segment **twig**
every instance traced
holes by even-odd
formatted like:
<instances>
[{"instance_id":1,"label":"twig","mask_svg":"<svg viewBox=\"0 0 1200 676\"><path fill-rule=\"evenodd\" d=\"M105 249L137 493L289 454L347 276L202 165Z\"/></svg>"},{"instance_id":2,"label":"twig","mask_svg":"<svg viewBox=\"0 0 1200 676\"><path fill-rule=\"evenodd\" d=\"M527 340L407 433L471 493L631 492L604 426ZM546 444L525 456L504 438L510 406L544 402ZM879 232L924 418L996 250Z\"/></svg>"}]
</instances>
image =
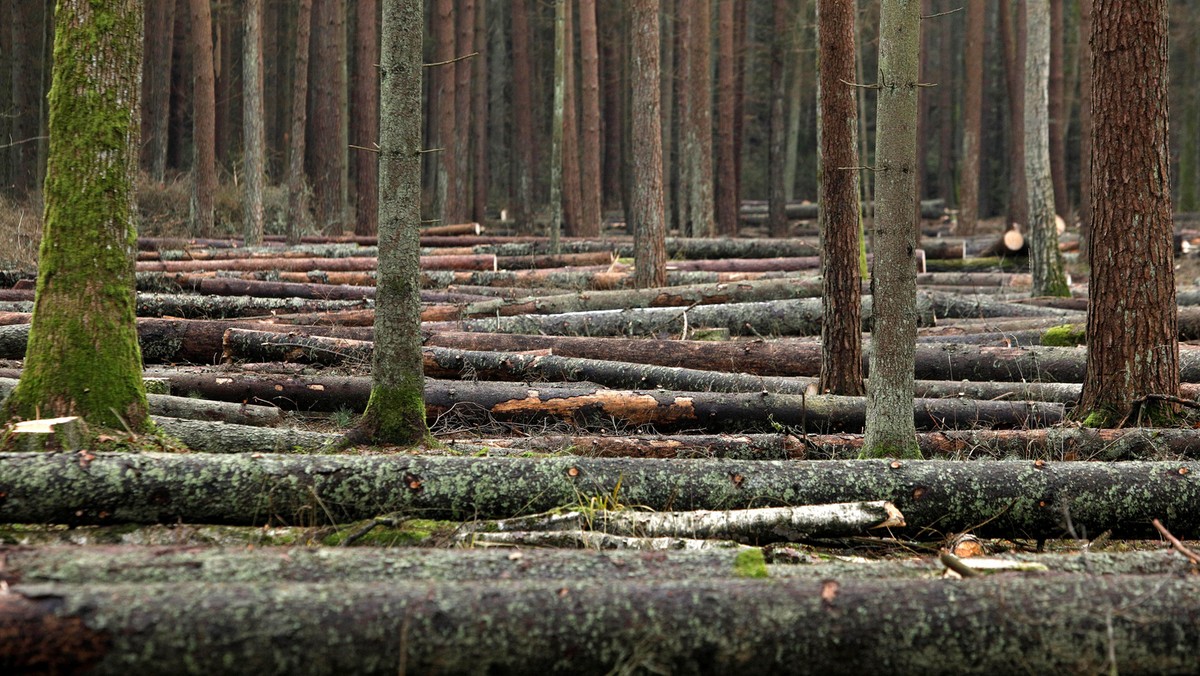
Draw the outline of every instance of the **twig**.
<instances>
[{"instance_id":1,"label":"twig","mask_svg":"<svg viewBox=\"0 0 1200 676\"><path fill-rule=\"evenodd\" d=\"M921 20L931 19L949 15L962 11L965 8L961 7L942 12L929 15L921 15Z\"/></svg>"},{"instance_id":2,"label":"twig","mask_svg":"<svg viewBox=\"0 0 1200 676\"><path fill-rule=\"evenodd\" d=\"M474 52L469 54L464 55L448 60L439 62L425 63L421 65L426 68L453 64L465 60L478 56L480 52Z\"/></svg>"},{"instance_id":3,"label":"twig","mask_svg":"<svg viewBox=\"0 0 1200 676\"><path fill-rule=\"evenodd\" d=\"M1187 547L1163 526L1158 519L1154 519L1152 523L1162 536L1172 544L1173 548L1183 555L1195 566L1200 566L1200 555Z\"/></svg>"},{"instance_id":4,"label":"twig","mask_svg":"<svg viewBox=\"0 0 1200 676\"><path fill-rule=\"evenodd\" d=\"M356 149L369 152L378 153L381 151L378 147L369 147L352 144L348 146L353 149Z\"/></svg>"},{"instance_id":5,"label":"twig","mask_svg":"<svg viewBox=\"0 0 1200 676\"><path fill-rule=\"evenodd\" d=\"M869 89L881 89L883 85L877 84L862 84L849 81L844 79L840 79L839 81L847 85L858 88Z\"/></svg>"},{"instance_id":6,"label":"twig","mask_svg":"<svg viewBox=\"0 0 1200 676\"><path fill-rule=\"evenodd\" d=\"M973 577L977 577L979 573L963 563L961 559L949 552L943 551L939 553L939 560L949 569L957 573L965 578Z\"/></svg>"}]
</instances>

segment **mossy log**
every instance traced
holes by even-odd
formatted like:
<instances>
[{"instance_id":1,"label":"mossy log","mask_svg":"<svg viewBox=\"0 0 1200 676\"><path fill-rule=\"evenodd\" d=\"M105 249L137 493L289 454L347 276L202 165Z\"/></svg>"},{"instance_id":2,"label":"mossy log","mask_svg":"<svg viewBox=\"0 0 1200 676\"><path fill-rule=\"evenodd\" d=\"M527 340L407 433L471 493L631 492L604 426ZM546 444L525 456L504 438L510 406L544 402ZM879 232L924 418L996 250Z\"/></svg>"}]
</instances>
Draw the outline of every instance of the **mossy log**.
<instances>
[{"instance_id":1,"label":"mossy log","mask_svg":"<svg viewBox=\"0 0 1200 676\"><path fill-rule=\"evenodd\" d=\"M209 295L320 299L331 300L355 300L374 299L375 287L306 283L302 284L283 282L248 280L190 275L180 275L164 280L178 286L178 288ZM139 287L143 279L139 276Z\"/></svg>"},{"instance_id":2,"label":"mossy log","mask_svg":"<svg viewBox=\"0 0 1200 676\"><path fill-rule=\"evenodd\" d=\"M431 421L440 418L466 424L481 424L494 421L520 422L564 422L597 429L612 429L614 425L653 425L657 430L702 429L709 431L767 431L784 426L813 432L863 429L865 418L865 397L809 396L764 393L730 393L659 390L630 391L606 389L587 383L532 385L518 383L427 380L425 390L426 411ZM173 392L196 392L207 398L229 401L265 401L288 409L333 411L342 407L361 412L371 391L368 377L325 377L312 379L283 376L229 374L185 373L167 376ZM994 402L951 399L916 399L912 405L917 429L952 429L984 425L1007 428L1052 425L1063 420L1063 405L1039 402Z\"/></svg>"},{"instance_id":3,"label":"mossy log","mask_svg":"<svg viewBox=\"0 0 1200 676\"><path fill-rule=\"evenodd\" d=\"M304 298L265 298L250 296L214 296L194 294L168 294L142 293L137 296L137 314L143 317L161 317L166 316L188 318L219 319L258 316L279 313L327 312L373 307L373 300L331 300Z\"/></svg>"},{"instance_id":4,"label":"mossy log","mask_svg":"<svg viewBox=\"0 0 1200 676\"><path fill-rule=\"evenodd\" d=\"M272 428L217 421L193 420L162 416L151 416L161 431L179 440L193 451L209 453L264 453L319 452L333 450L342 441L342 434L315 432L289 428Z\"/></svg>"},{"instance_id":5,"label":"mossy log","mask_svg":"<svg viewBox=\"0 0 1200 676\"><path fill-rule=\"evenodd\" d=\"M422 272L421 280L423 288L443 288L452 285L532 287L551 287L566 290L607 290L633 287L633 275L627 265L596 266L591 269L579 267L541 270L524 270L493 272L481 271L476 272L427 270ZM741 281L796 276L795 272L728 272L674 271L668 270L667 284L673 286L736 282ZM332 281L337 278L338 283L353 283L350 278L325 277L320 281ZM810 276L812 271L804 270L804 276Z\"/></svg>"},{"instance_id":6,"label":"mossy log","mask_svg":"<svg viewBox=\"0 0 1200 676\"><path fill-rule=\"evenodd\" d=\"M504 518L580 504L588 496L614 496L623 504L654 510L728 509L878 500L893 502L909 526L892 530L893 535L930 540L965 531L1004 538L1057 538L1073 532L1087 536L1111 530L1114 537L1145 537L1155 533L1150 520L1160 517L1178 538L1200 537L1200 463L1183 461L1100 463L1025 461L770 461L553 458L474 458L397 455L379 456L114 453L0 454L0 522L47 524L185 523L243 525L349 523L396 511L411 517L455 519Z\"/></svg>"},{"instance_id":7,"label":"mossy log","mask_svg":"<svg viewBox=\"0 0 1200 676\"><path fill-rule=\"evenodd\" d=\"M725 674L742 672L995 674L1011 671L1015 662L1032 673L1190 673L1196 666L1195 646L1200 640L1200 580L1170 576L1089 576L1060 574L963 580L832 580L518 581L310 584L18 585L0 600L0 633L15 639L4 642L0 659L12 669L129 674L151 669L167 673L249 673L540 673L603 674L648 667L674 674Z\"/></svg>"}]
</instances>

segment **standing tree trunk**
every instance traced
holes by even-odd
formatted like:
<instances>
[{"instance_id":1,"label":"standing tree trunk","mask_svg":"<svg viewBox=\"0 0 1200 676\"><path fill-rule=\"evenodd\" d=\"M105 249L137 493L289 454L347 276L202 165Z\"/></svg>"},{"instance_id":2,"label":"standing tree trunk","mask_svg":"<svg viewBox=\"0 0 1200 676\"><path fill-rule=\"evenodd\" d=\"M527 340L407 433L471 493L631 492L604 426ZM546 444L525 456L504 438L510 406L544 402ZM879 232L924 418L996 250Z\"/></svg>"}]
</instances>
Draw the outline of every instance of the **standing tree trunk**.
<instances>
[{"instance_id":1,"label":"standing tree trunk","mask_svg":"<svg viewBox=\"0 0 1200 676\"><path fill-rule=\"evenodd\" d=\"M566 24L567 0L555 0L554 29L554 70L551 129L550 196L551 219L549 225L549 235L553 252L557 253L559 238L561 234L563 218L563 143L565 106L566 102Z\"/></svg>"},{"instance_id":2,"label":"standing tree trunk","mask_svg":"<svg viewBox=\"0 0 1200 676\"><path fill-rule=\"evenodd\" d=\"M471 220L478 223L485 222L490 173L487 160L488 128L488 51L486 1L482 1L476 6L474 43L479 55L473 61L473 73L474 85L472 103L471 147L473 151L472 160L472 209Z\"/></svg>"},{"instance_id":3,"label":"standing tree trunk","mask_svg":"<svg viewBox=\"0 0 1200 676\"><path fill-rule=\"evenodd\" d=\"M317 225L327 234L338 234L342 232L347 211L348 136L346 123L347 107L347 43L345 25L345 0L314 0L312 12L312 51L310 63L311 92L311 111L309 128L312 143L308 144L309 154L309 172L316 210Z\"/></svg>"},{"instance_id":4,"label":"standing tree trunk","mask_svg":"<svg viewBox=\"0 0 1200 676\"><path fill-rule=\"evenodd\" d=\"M582 122L580 139L580 168L581 190L580 221L576 227L577 234L584 237L599 237L601 229L601 180L599 59L596 14L596 0L579 0L580 24L580 46L582 71L581 86Z\"/></svg>"},{"instance_id":5,"label":"standing tree trunk","mask_svg":"<svg viewBox=\"0 0 1200 676\"><path fill-rule=\"evenodd\" d=\"M243 155L246 185L243 204L244 238L247 246L256 246L262 243L264 223L263 195L265 176L265 150L262 29L263 0L245 0L245 31L243 37L243 69L244 107L243 122L244 140Z\"/></svg>"},{"instance_id":6,"label":"standing tree trunk","mask_svg":"<svg viewBox=\"0 0 1200 676\"><path fill-rule=\"evenodd\" d=\"M1008 215L1009 221L1026 227L1028 220L1024 165L1024 74L1026 38L1024 4L1017 6L1015 28L1009 0L1000 0L1000 34L1004 51L1006 82L1009 99L1009 169L1010 173Z\"/></svg>"},{"instance_id":7,"label":"standing tree trunk","mask_svg":"<svg viewBox=\"0 0 1200 676\"><path fill-rule=\"evenodd\" d=\"M38 188L41 113L42 109L40 102L44 95L43 82L44 57L43 46L44 25L46 8L43 2L32 0L14 1L11 7L11 24L6 30L11 30L11 83L12 107L0 113L11 118L11 135L4 138L2 144L11 144L7 149L10 159L12 175L12 186L16 194L24 196Z\"/></svg>"},{"instance_id":8,"label":"standing tree trunk","mask_svg":"<svg viewBox=\"0 0 1200 676\"><path fill-rule=\"evenodd\" d=\"M527 0L512 0L511 15L512 24L513 96L512 108L513 114L515 154L515 215L518 220L524 219L527 223L533 212L533 173L534 169L533 148L533 100L531 86L533 75L528 17Z\"/></svg>"},{"instance_id":9,"label":"standing tree trunk","mask_svg":"<svg viewBox=\"0 0 1200 676\"><path fill-rule=\"evenodd\" d=\"M693 57L692 33L693 15L696 0L676 0L675 69L675 109L676 157L675 168L677 188L674 194L676 213L680 235L690 235L693 209L693 192L691 188L693 182L690 128L692 123L694 99L691 90L693 86L691 64Z\"/></svg>"},{"instance_id":10,"label":"standing tree trunk","mask_svg":"<svg viewBox=\"0 0 1200 676\"><path fill-rule=\"evenodd\" d=\"M565 0L563 62L564 69L563 132L562 154L563 158L563 208L566 231L568 235L579 236L579 223L581 219L581 187L579 153L580 143L579 139L578 110L575 77L573 10L574 0Z\"/></svg>"},{"instance_id":11,"label":"standing tree trunk","mask_svg":"<svg viewBox=\"0 0 1200 676\"><path fill-rule=\"evenodd\" d=\"M472 71L474 63L482 58L478 55L470 58L465 57L477 51L474 43L476 0L458 0L456 15L456 57L462 57L452 68L456 79L455 92L456 128L454 139L455 164L456 170L452 194L457 196L457 204L454 209L455 222L465 221L472 210L470 202L473 192L470 186L471 153L470 148L472 105Z\"/></svg>"},{"instance_id":12,"label":"standing tree trunk","mask_svg":"<svg viewBox=\"0 0 1200 676\"><path fill-rule=\"evenodd\" d=\"M913 208L917 166L916 121L918 106L920 23L920 3L913 0L883 0L881 5L879 67L880 87L877 104L875 254L872 282L874 317L871 335L866 431L863 457L920 457L912 413L916 328L916 282L914 252L916 248L916 214Z\"/></svg>"},{"instance_id":13,"label":"standing tree trunk","mask_svg":"<svg viewBox=\"0 0 1200 676\"><path fill-rule=\"evenodd\" d=\"M1049 134L1049 159L1054 191L1054 208L1057 215L1067 218L1071 211L1067 189L1065 135L1068 118L1065 96L1064 71L1064 0L1050 0L1050 29L1048 98Z\"/></svg>"},{"instance_id":14,"label":"standing tree trunk","mask_svg":"<svg viewBox=\"0 0 1200 676\"><path fill-rule=\"evenodd\" d=\"M138 0L60 0L57 13L49 128L51 139L44 192L45 216L35 304L21 380L5 405L5 417L33 418L78 415L95 426L144 431L149 421L141 374L141 359L135 319L135 268L136 212L134 181L138 169L140 73L142 65L142 11Z\"/></svg>"},{"instance_id":15,"label":"standing tree trunk","mask_svg":"<svg viewBox=\"0 0 1200 676\"><path fill-rule=\"evenodd\" d=\"M786 181L788 162L784 148L786 136L784 107L785 103L786 87L784 63L785 51L792 42L789 31L779 31L772 36L770 56L771 97L770 106L768 149L768 229L771 237L783 237L787 235L788 221L786 214L787 190ZM773 0L773 21L776 26L788 26L789 0ZM798 105L798 101L793 101L792 105Z\"/></svg>"},{"instance_id":16,"label":"standing tree trunk","mask_svg":"<svg viewBox=\"0 0 1200 676\"><path fill-rule=\"evenodd\" d=\"M1079 411L1088 416L1086 423L1102 425L1119 422L1129 413L1135 402L1147 395L1179 396L1180 386L1176 301L1172 252L1173 233L1170 196L1168 137L1168 12L1166 0L1150 0L1138 3L1096 3L1091 41L1094 51L1092 83L1095 104L1092 155L1094 210L1090 254L1091 274L1087 329L1087 367ZM1141 409L1162 410L1152 401Z\"/></svg>"},{"instance_id":17,"label":"standing tree trunk","mask_svg":"<svg viewBox=\"0 0 1200 676\"><path fill-rule=\"evenodd\" d=\"M736 107L734 34L735 0L716 0L718 8L717 28L718 36L717 75L717 121L715 174L716 188L716 222L718 234L729 236L736 235L738 227L738 206L735 143L735 113Z\"/></svg>"},{"instance_id":18,"label":"standing tree trunk","mask_svg":"<svg viewBox=\"0 0 1200 676\"><path fill-rule=\"evenodd\" d=\"M355 71L353 81L353 105L350 116L352 149L355 192L355 234L362 236L376 235L378 227L378 153L371 150L377 147L379 132L379 27L378 20L379 0L359 0L355 3L356 17L355 42Z\"/></svg>"},{"instance_id":19,"label":"standing tree trunk","mask_svg":"<svg viewBox=\"0 0 1200 676\"><path fill-rule=\"evenodd\" d=\"M372 393L358 428L350 436L378 443L412 444L427 437L424 407L424 383L420 331L419 231L421 202L422 54L423 13L421 0L389 0L384 3L382 27L380 173L379 261L377 274Z\"/></svg>"},{"instance_id":20,"label":"standing tree trunk","mask_svg":"<svg viewBox=\"0 0 1200 676\"><path fill-rule=\"evenodd\" d=\"M1091 43L1093 0L1080 0L1079 56L1080 70L1080 96L1079 119L1080 149L1080 220L1081 244L1085 254L1090 247L1093 208L1092 201L1092 150L1093 128L1092 106L1093 98L1093 53Z\"/></svg>"},{"instance_id":21,"label":"standing tree trunk","mask_svg":"<svg viewBox=\"0 0 1200 676\"><path fill-rule=\"evenodd\" d=\"M165 177L169 134L170 99L173 41L174 33L173 28L176 3L172 0L145 3L144 14L144 63L142 81L141 166L153 180L161 183Z\"/></svg>"},{"instance_id":22,"label":"standing tree trunk","mask_svg":"<svg viewBox=\"0 0 1200 676\"><path fill-rule=\"evenodd\" d=\"M189 0L194 53L193 62L193 140L195 148L193 171L193 189L191 197L191 211L193 232L200 237L211 237L214 231L214 198L217 184L216 163L216 146L215 77L213 59L212 25L209 0Z\"/></svg>"},{"instance_id":23,"label":"standing tree trunk","mask_svg":"<svg viewBox=\"0 0 1200 676\"><path fill-rule=\"evenodd\" d=\"M712 129L711 21L711 0L692 0L693 13L688 23L690 35L689 84L684 94L690 99L690 115L685 127L685 160L688 165L689 213L691 220L691 236L712 237L715 230L713 190Z\"/></svg>"},{"instance_id":24,"label":"standing tree trunk","mask_svg":"<svg viewBox=\"0 0 1200 676\"><path fill-rule=\"evenodd\" d=\"M1028 221L1030 265L1033 276L1032 295L1037 296L1071 296L1065 276L1056 230L1054 187L1052 179L1048 111L1048 89L1050 42L1050 0L1028 0L1024 4L1027 20L1027 39L1025 72L1024 169L1028 194Z\"/></svg>"},{"instance_id":25,"label":"standing tree trunk","mask_svg":"<svg viewBox=\"0 0 1200 676\"><path fill-rule=\"evenodd\" d=\"M288 243L299 244L301 234L308 222L307 183L304 168L304 159L306 152L306 126L308 75L312 0L299 0L297 8L294 77L291 104L291 130L288 141L288 159L287 178L288 200L287 213Z\"/></svg>"},{"instance_id":26,"label":"standing tree trunk","mask_svg":"<svg viewBox=\"0 0 1200 676\"><path fill-rule=\"evenodd\" d=\"M821 393L856 396L864 395L862 364L861 315L861 280L858 263L860 223L859 216L856 91L846 83L854 82L855 60L855 0L819 0L818 9L820 54L820 116L823 121L820 158L822 179L818 207L822 236L823 316L821 341L822 353L819 387Z\"/></svg>"},{"instance_id":27,"label":"standing tree trunk","mask_svg":"<svg viewBox=\"0 0 1200 676\"><path fill-rule=\"evenodd\" d=\"M632 167L631 196L635 245L635 283L640 288L658 287L666 284L665 222L663 196L663 170L661 145L659 0L634 0L630 3L631 49L632 142L634 149Z\"/></svg>"},{"instance_id":28,"label":"standing tree trunk","mask_svg":"<svg viewBox=\"0 0 1200 676\"><path fill-rule=\"evenodd\" d=\"M678 208L676 196L678 189L678 165L674 154L678 144L678 128L675 107L675 83L676 21L675 0L660 0L660 101L662 136L664 210L665 226L668 232L678 227Z\"/></svg>"},{"instance_id":29,"label":"standing tree trunk","mask_svg":"<svg viewBox=\"0 0 1200 676\"><path fill-rule=\"evenodd\" d=\"M965 236L974 235L978 220L983 90L986 0L967 0L965 71L964 77L966 84L963 106L962 162L960 166L960 194L959 231Z\"/></svg>"},{"instance_id":30,"label":"standing tree trunk","mask_svg":"<svg viewBox=\"0 0 1200 676\"><path fill-rule=\"evenodd\" d=\"M438 152L429 154L429 158L436 166L436 179L434 217L444 223L458 222L456 215L459 210L460 197L454 191L457 169L455 162L457 147L456 131L457 126L455 65L452 61L457 57L455 25L454 0L437 0L434 4L434 58L438 65L430 69L435 87L431 109L435 121Z\"/></svg>"}]
</instances>

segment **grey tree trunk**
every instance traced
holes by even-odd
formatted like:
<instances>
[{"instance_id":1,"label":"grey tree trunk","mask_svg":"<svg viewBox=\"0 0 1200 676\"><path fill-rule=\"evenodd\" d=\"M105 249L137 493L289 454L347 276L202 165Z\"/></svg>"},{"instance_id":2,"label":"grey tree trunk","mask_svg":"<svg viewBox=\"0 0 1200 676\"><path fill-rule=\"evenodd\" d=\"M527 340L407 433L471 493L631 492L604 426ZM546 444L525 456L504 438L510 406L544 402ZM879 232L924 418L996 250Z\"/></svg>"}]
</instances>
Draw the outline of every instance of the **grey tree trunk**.
<instances>
[{"instance_id":1,"label":"grey tree trunk","mask_svg":"<svg viewBox=\"0 0 1200 676\"><path fill-rule=\"evenodd\" d=\"M688 182L685 187L690 191L689 208L692 236L706 237L714 235L716 229L713 187L711 35L711 0L694 0L694 13L689 22L691 37L689 85L684 94L690 98L690 116L685 122L684 160L688 166Z\"/></svg>"},{"instance_id":2,"label":"grey tree trunk","mask_svg":"<svg viewBox=\"0 0 1200 676\"><path fill-rule=\"evenodd\" d=\"M215 83L210 5L208 0L189 0L194 53L193 129L195 150L193 168L193 189L191 197L191 209L193 234L202 237L211 236L214 228L214 195L217 186L215 138L216 134Z\"/></svg>"},{"instance_id":3,"label":"grey tree trunk","mask_svg":"<svg viewBox=\"0 0 1200 676\"><path fill-rule=\"evenodd\" d=\"M554 31L554 71L551 134L550 193L551 217L548 234L551 239L553 251L557 251L563 220L563 142L567 71L566 54L566 13L569 8L565 0L555 0Z\"/></svg>"},{"instance_id":4,"label":"grey tree trunk","mask_svg":"<svg viewBox=\"0 0 1200 676\"><path fill-rule=\"evenodd\" d=\"M920 457L911 411L914 394L914 364L917 321L915 261L916 237L914 198L917 168L916 129L921 3L917 0L882 0L880 24L879 88L877 105L875 251L872 285L876 309L871 339L866 435L863 457Z\"/></svg>"},{"instance_id":5,"label":"grey tree trunk","mask_svg":"<svg viewBox=\"0 0 1200 676\"><path fill-rule=\"evenodd\" d=\"M1064 273L1062 257L1059 251L1055 214L1055 198L1051 167L1048 107L1049 58L1050 46L1050 0L1029 0L1023 5L1027 20L1026 37L1024 132L1024 171L1026 180L1030 265L1033 276L1032 295L1069 297L1071 293Z\"/></svg>"},{"instance_id":6,"label":"grey tree trunk","mask_svg":"<svg viewBox=\"0 0 1200 676\"><path fill-rule=\"evenodd\" d=\"M420 0L396 0L383 3L381 85L379 258L377 277L372 392L355 435L377 442L409 444L422 440L427 434L424 410L424 385L420 333L419 233L421 194L421 162L422 4Z\"/></svg>"},{"instance_id":7,"label":"grey tree trunk","mask_svg":"<svg viewBox=\"0 0 1200 676\"><path fill-rule=\"evenodd\" d=\"M265 176L265 150L262 28L263 0L245 0L245 31L243 37L243 98L244 112L243 116L245 188L243 199L243 229L246 246L258 246L263 239L264 215L263 196Z\"/></svg>"},{"instance_id":8,"label":"grey tree trunk","mask_svg":"<svg viewBox=\"0 0 1200 676\"><path fill-rule=\"evenodd\" d=\"M659 0L637 0L630 5L631 47L632 142L635 149L632 165L631 197L634 218L635 284L640 288L660 286L666 283L666 226L664 213L661 111Z\"/></svg>"}]
</instances>

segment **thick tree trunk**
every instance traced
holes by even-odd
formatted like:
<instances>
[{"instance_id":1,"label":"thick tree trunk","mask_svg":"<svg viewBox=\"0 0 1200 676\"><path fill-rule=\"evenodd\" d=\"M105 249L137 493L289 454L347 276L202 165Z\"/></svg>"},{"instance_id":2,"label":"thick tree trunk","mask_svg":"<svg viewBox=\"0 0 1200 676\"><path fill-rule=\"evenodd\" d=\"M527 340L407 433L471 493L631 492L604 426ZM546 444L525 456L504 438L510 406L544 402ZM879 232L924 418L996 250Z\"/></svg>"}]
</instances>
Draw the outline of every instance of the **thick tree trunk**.
<instances>
[{"instance_id":1,"label":"thick tree trunk","mask_svg":"<svg viewBox=\"0 0 1200 676\"><path fill-rule=\"evenodd\" d=\"M736 80L735 73L736 57L734 48L735 36L735 0L716 0L718 13L716 26L718 47L716 62L717 79L716 86L716 130L714 179L716 183L715 208L717 232L729 236L736 235L738 227L737 164L735 147Z\"/></svg>"},{"instance_id":2,"label":"thick tree trunk","mask_svg":"<svg viewBox=\"0 0 1200 676\"><path fill-rule=\"evenodd\" d=\"M384 3L382 26L380 171L380 241L386 243L380 249L377 297L380 306L375 316L375 349L372 364L372 388L369 402L354 436L375 443L409 444L422 440L427 434L423 396L424 383L420 352L419 233L421 194L421 106L423 13L421 0L404 0Z\"/></svg>"},{"instance_id":3,"label":"thick tree trunk","mask_svg":"<svg viewBox=\"0 0 1200 676\"><path fill-rule=\"evenodd\" d=\"M666 282L666 228L663 191L663 162L661 142L659 12L659 0L639 0L630 6L632 84L631 88L632 106L631 140L636 150L633 155L631 190L634 220L635 285L640 288L664 286Z\"/></svg>"},{"instance_id":4,"label":"thick tree trunk","mask_svg":"<svg viewBox=\"0 0 1200 676\"><path fill-rule=\"evenodd\" d=\"M243 236L247 246L256 246L262 243L264 224L264 187L266 176L266 157L263 67L263 0L246 0L245 5L243 44L243 131L244 135L243 152L245 189L243 200Z\"/></svg>"},{"instance_id":5,"label":"thick tree trunk","mask_svg":"<svg viewBox=\"0 0 1200 676\"><path fill-rule=\"evenodd\" d=\"M965 71L964 78L966 83L963 107L962 158L959 183L960 191L959 232L967 236L974 235L978 220L979 206L980 166L982 139L982 120L985 30L985 22L988 5L987 0L967 0Z\"/></svg>"},{"instance_id":6,"label":"thick tree trunk","mask_svg":"<svg viewBox=\"0 0 1200 676\"><path fill-rule=\"evenodd\" d=\"M686 185L690 190L689 204L690 232L692 236L708 237L716 233L713 190L714 186L712 139L711 13L711 0L691 0L691 16L688 22L689 59L686 66L689 70L688 84L683 94L689 98L689 115L684 128L684 161L688 165Z\"/></svg>"},{"instance_id":7,"label":"thick tree trunk","mask_svg":"<svg viewBox=\"0 0 1200 676\"><path fill-rule=\"evenodd\" d=\"M209 0L189 0L193 49L193 140L195 151L193 162L193 190L191 198L192 224L193 234L204 237L211 236L214 231L214 198L217 185L216 152L215 74L214 70L212 24Z\"/></svg>"},{"instance_id":8,"label":"thick tree trunk","mask_svg":"<svg viewBox=\"0 0 1200 676\"><path fill-rule=\"evenodd\" d=\"M169 140L168 131L172 66L173 30L176 2L172 0L146 3L144 7L144 52L145 56L142 80L143 113L141 123L142 146L141 151L141 166L155 181L162 182L165 176L167 155Z\"/></svg>"},{"instance_id":9,"label":"thick tree trunk","mask_svg":"<svg viewBox=\"0 0 1200 676\"><path fill-rule=\"evenodd\" d=\"M865 455L876 456L920 457L913 438L912 418L906 414L913 396L913 360L917 320L914 252L916 248L915 178L920 169L915 136L918 96L918 73L920 26L920 2L897 0L884 0L881 7L880 40L880 79L892 83L878 92L876 161L877 177L874 245L876 253L871 285L879 309L873 321L870 356L872 379L868 392L869 410Z\"/></svg>"},{"instance_id":10,"label":"thick tree trunk","mask_svg":"<svg viewBox=\"0 0 1200 676\"><path fill-rule=\"evenodd\" d=\"M306 148L308 73L312 9L312 0L298 0L295 42L294 77L291 101L290 133L288 137L288 150L287 184L288 198L287 213L288 243L293 244L299 243L301 233L310 220L308 214L308 184L304 168Z\"/></svg>"},{"instance_id":11,"label":"thick tree trunk","mask_svg":"<svg viewBox=\"0 0 1200 676\"><path fill-rule=\"evenodd\" d=\"M1091 272L1087 335L1089 359L1080 410L1098 415L1092 422L1122 419L1130 410L1133 402L1149 394L1179 395L1180 372L1173 260L1168 141L1167 52L1168 13L1165 0L1157 0L1144 7L1097 5L1093 26L1094 67L1092 81L1095 100L1092 154L1094 217L1089 259ZM1171 412L1175 406L1150 406Z\"/></svg>"},{"instance_id":12,"label":"thick tree trunk","mask_svg":"<svg viewBox=\"0 0 1200 676\"><path fill-rule=\"evenodd\" d=\"M308 128L311 142L307 144L309 171L316 212L316 223L325 233L340 234L344 229L347 213L347 180L349 146L346 123L348 90L347 83L347 48L345 0L313 0L312 19L312 53L309 72L310 115Z\"/></svg>"},{"instance_id":13,"label":"thick tree trunk","mask_svg":"<svg viewBox=\"0 0 1200 676\"><path fill-rule=\"evenodd\" d=\"M1070 296L1058 243L1055 214L1055 200L1052 170L1047 97L1051 43L1050 0L1028 0L1023 6L1027 22L1027 33L1024 92L1024 169L1027 200L1030 265L1034 280L1032 292L1034 296Z\"/></svg>"},{"instance_id":14,"label":"thick tree trunk","mask_svg":"<svg viewBox=\"0 0 1200 676\"><path fill-rule=\"evenodd\" d=\"M141 359L136 338L134 275L136 205L133 186L138 167L139 79L142 66L142 9L135 0L114 1L98 6L81 0L60 2L56 19L54 81L49 100L51 144L43 199L46 204L36 301L20 385L4 404L3 417L31 418L79 415L94 426L143 432L148 424L146 398L140 375Z\"/></svg>"},{"instance_id":15,"label":"thick tree trunk","mask_svg":"<svg viewBox=\"0 0 1200 676\"><path fill-rule=\"evenodd\" d=\"M864 394L862 362L860 247L860 221L857 144L857 113L854 89L845 83L854 81L855 45L854 25L856 11L852 0L821 0L818 5L820 54L820 116L823 121L821 140L821 206L820 225L822 233L823 316L821 338L823 347L819 392L855 396Z\"/></svg>"},{"instance_id":16,"label":"thick tree trunk","mask_svg":"<svg viewBox=\"0 0 1200 676\"><path fill-rule=\"evenodd\" d=\"M355 4L356 17L355 40L355 70L353 78L353 106L350 112L350 141L355 146L352 150L356 202L354 233L360 236L376 235L378 228L378 155L380 90L379 63L380 54L379 39L379 0L358 0Z\"/></svg>"},{"instance_id":17,"label":"thick tree trunk","mask_svg":"<svg viewBox=\"0 0 1200 676\"><path fill-rule=\"evenodd\" d=\"M576 232L583 237L596 237L600 235L602 217L601 210L601 132L598 41L597 28L596 0L579 0L580 26L580 45L582 73L580 98L582 107L580 134L580 167L581 189L580 221L576 227Z\"/></svg>"}]
</instances>

